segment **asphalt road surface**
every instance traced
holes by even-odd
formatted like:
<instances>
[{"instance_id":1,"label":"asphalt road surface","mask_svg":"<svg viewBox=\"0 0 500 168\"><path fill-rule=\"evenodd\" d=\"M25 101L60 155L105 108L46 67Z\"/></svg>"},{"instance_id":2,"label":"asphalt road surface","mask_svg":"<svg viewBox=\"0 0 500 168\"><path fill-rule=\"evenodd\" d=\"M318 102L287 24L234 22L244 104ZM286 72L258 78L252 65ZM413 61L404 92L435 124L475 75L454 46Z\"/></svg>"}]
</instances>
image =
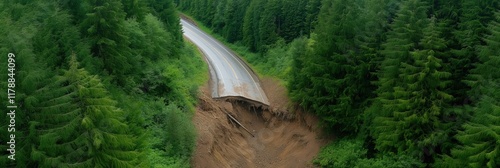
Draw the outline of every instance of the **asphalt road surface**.
<instances>
[{"instance_id":1,"label":"asphalt road surface","mask_svg":"<svg viewBox=\"0 0 500 168\"><path fill-rule=\"evenodd\" d=\"M253 71L237 56L220 42L205 33L192 24L181 18L182 28L183 26L184 36L197 45L204 54L209 64L212 83L212 98L237 97L241 97L262 103L269 106L268 100L262 88L261 88L259 80Z\"/></svg>"}]
</instances>

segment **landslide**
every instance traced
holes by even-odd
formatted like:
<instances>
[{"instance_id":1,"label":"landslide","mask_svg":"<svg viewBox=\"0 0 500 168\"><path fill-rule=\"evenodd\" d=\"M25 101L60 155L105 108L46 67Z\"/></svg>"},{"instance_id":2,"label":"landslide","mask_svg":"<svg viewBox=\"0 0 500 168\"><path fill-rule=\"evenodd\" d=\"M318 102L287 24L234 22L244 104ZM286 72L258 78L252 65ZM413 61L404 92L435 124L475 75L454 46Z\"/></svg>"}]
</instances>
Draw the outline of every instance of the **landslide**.
<instances>
[{"instance_id":1,"label":"landslide","mask_svg":"<svg viewBox=\"0 0 500 168\"><path fill-rule=\"evenodd\" d=\"M198 105L193 120L198 133L196 149L191 162L193 167L208 168L230 167L247 168L304 167L313 167L311 161L326 141L318 137L316 125L318 120L313 116L302 112L301 110L295 107L290 107L290 102L286 95L286 89L275 80L268 78L261 79L261 81L270 102L270 107L265 109L255 107L243 100L233 99L215 100L211 98L208 84L200 88L200 93ZM230 114L252 133L251 134L246 131L227 116L226 112Z\"/></svg>"}]
</instances>

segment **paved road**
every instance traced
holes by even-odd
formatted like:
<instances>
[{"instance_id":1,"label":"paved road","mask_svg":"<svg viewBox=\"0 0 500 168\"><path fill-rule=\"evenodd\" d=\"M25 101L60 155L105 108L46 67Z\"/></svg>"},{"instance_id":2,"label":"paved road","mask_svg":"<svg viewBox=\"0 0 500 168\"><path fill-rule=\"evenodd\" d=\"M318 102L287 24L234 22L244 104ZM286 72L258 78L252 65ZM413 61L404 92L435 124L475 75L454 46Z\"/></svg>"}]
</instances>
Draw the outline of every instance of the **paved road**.
<instances>
[{"instance_id":1,"label":"paved road","mask_svg":"<svg viewBox=\"0 0 500 168\"><path fill-rule=\"evenodd\" d=\"M268 100L263 90L257 77L252 70L229 49L215 39L203 32L192 24L182 19L181 21L185 37L186 37L196 45L197 45L204 54L209 64L212 83L212 98L237 97L241 97L262 103L269 106Z\"/></svg>"}]
</instances>

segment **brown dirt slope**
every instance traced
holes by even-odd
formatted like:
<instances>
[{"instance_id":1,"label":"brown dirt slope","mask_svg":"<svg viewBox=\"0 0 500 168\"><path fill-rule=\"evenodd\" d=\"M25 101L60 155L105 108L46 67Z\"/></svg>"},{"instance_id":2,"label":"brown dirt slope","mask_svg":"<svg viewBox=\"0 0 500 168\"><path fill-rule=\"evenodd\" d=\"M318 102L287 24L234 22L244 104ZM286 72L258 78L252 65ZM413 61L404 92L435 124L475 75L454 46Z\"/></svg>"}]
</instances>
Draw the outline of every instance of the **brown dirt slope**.
<instances>
[{"instance_id":1,"label":"brown dirt slope","mask_svg":"<svg viewBox=\"0 0 500 168\"><path fill-rule=\"evenodd\" d=\"M266 78L262 80L262 84L270 102L270 109L255 108L245 101L231 99L221 100L215 100L210 97L209 86L202 87L196 112L193 120L198 132L197 147L192 159L192 166L202 168L226 168L224 167L250 168L259 167L257 168L276 167L290 168L297 167L312 167L311 161L318 152L321 146L325 145L325 140L318 138L314 127L317 121L313 116L303 113L299 110L290 110L289 105L289 101L286 95L286 89L273 79ZM224 111L226 111L236 118L239 122L251 132L254 136L247 132L229 119Z\"/></svg>"}]
</instances>

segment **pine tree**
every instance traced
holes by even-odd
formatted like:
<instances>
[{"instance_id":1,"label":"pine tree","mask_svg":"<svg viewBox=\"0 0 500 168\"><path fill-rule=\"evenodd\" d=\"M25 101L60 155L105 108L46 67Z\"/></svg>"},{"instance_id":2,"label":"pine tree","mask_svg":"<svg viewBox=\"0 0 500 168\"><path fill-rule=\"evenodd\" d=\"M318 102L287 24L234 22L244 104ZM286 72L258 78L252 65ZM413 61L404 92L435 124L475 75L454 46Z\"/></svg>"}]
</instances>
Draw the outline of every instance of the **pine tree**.
<instances>
[{"instance_id":1,"label":"pine tree","mask_svg":"<svg viewBox=\"0 0 500 168\"><path fill-rule=\"evenodd\" d=\"M9 127L11 120L10 115L4 115L0 116L0 132L3 137L0 146L2 152L0 160L0 167L35 167L36 163L30 159L30 155L32 147L36 140L35 135L30 132L34 104L38 101L36 90L43 86L48 82L46 78L52 74L45 68L46 60L37 56L33 48L34 38L40 29L38 25L43 25L39 17L43 18L54 13L53 8L55 3L42 2L37 2L32 4L16 6L16 10L24 11L15 22L7 11L2 10L2 14L0 18L0 23L5 26L0 27L0 35L7 37L0 39L0 52L5 53L5 57L0 57L0 65L4 67L0 72L0 82L4 86L0 90L5 94L3 95L0 109L7 113L11 110L15 110L15 127ZM5 142L10 141L10 134L15 135L15 162L7 157L11 154L7 150L11 146ZM13 89L15 92L14 104L10 104L7 93L8 89ZM14 78L14 87L8 88L8 83L10 77ZM9 53L15 54L14 60L8 61ZM13 105L18 107L15 109L6 108ZM8 64L10 61L12 69L8 70ZM12 72L15 75L8 75Z\"/></svg>"},{"instance_id":2,"label":"pine tree","mask_svg":"<svg viewBox=\"0 0 500 168\"><path fill-rule=\"evenodd\" d=\"M236 13L240 12L238 8L239 2L238 0L228 0L226 6L224 13L224 22L225 24L221 34L228 42L235 42L237 39L240 34L241 36L241 31L238 30L238 23L241 22L237 18L238 14Z\"/></svg>"},{"instance_id":3,"label":"pine tree","mask_svg":"<svg viewBox=\"0 0 500 168\"><path fill-rule=\"evenodd\" d=\"M125 13L122 9L122 3L118 0L107 0L103 1L99 0L93 0L89 2L92 9L87 15L87 17L84 21L83 26L84 34L90 38L92 47L90 48L93 55L101 59L103 63L103 68L111 74L116 75L115 78L120 84L124 85L125 74L132 72L133 68L136 68L137 59L131 52L129 47L130 43L127 36L125 34L124 25Z\"/></svg>"},{"instance_id":4,"label":"pine tree","mask_svg":"<svg viewBox=\"0 0 500 168\"><path fill-rule=\"evenodd\" d=\"M413 115L413 111L408 111L409 106L406 106L402 103L408 103L409 95L402 93L409 83L407 83L406 76L400 75L404 67L402 63L412 65L414 61L410 53L416 49L419 42L422 38L422 33L424 28L427 24L426 6L418 0L411 0L403 3L394 21L391 25L392 30L387 35L388 39L383 45L384 49L381 53L385 56L378 73L379 75L378 88L376 92L378 95L373 105L382 104L381 109L377 111L372 111L378 114L369 114L376 117L373 122L373 134L376 141L376 149L383 151L393 151L399 148L402 151L412 144L404 144L409 140L397 131L411 131L407 128L398 128L398 122L404 119L394 117L400 117L395 115L398 111L409 116Z\"/></svg>"},{"instance_id":5,"label":"pine tree","mask_svg":"<svg viewBox=\"0 0 500 168\"><path fill-rule=\"evenodd\" d=\"M33 39L33 48L38 57L43 58L45 63L46 61L48 67L55 69L63 65L67 62L67 55L74 53L78 53L87 48L82 48L79 44L80 34L75 26L71 25L71 15L64 11L55 11L53 15L45 19L40 27L40 29L37 33ZM49 40L52 43L48 43Z\"/></svg>"},{"instance_id":6,"label":"pine tree","mask_svg":"<svg viewBox=\"0 0 500 168\"><path fill-rule=\"evenodd\" d=\"M307 0L299 0L297 1L283 1L282 7L281 12L282 10L282 20L283 22L280 28L279 36L283 38L288 43L294 39L301 36L310 33L306 29L305 21L307 17L306 8Z\"/></svg>"},{"instance_id":7,"label":"pine tree","mask_svg":"<svg viewBox=\"0 0 500 168\"><path fill-rule=\"evenodd\" d=\"M72 16L73 22L71 23L74 23L79 24L85 17L85 11L84 6L82 1L78 0L67 0L63 1L59 1L61 2L61 8L64 9L68 10L69 12L73 17Z\"/></svg>"},{"instance_id":8,"label":"pine tree","mask_svg":"<svg viewBox=\"0 0 500 168\"><path fill-rule=\"evenodd\" d=\"M162 5L163 7L158 11L159 13L159 19L166 24L166 27L168 31L172 34L177 41L182 44L182 40L183 40L180 23L179 17L177 14L175 6L171 0L165 1L164 2L163 0L154 5Z\"/></svg>"},{"instance_id":9,"label":"pine tree","mask_svg":"<svg viewBox=\"0 0 500 168\"><path fill-rule=\"evenodd\" d=\"M41 101L38 106L39 112L34 117L37 134L39 134L39 143L35 145L33 149L32 158L37 161L41 167L135 167L142 161L138 160L141 150L137 148L138 143L135 136L130 134L129 127L124 123L120 117L123 111L115 107L116 103L109 97L107 91L96 76L89 75L84 69L78 69L78 64L74 55L70 62L70 68L61 76L56 77L54 84L41 90L44 96L40 99Z\"/></svg>"},{"instance_id":10,"label":"pine tree","mask_svg":"<svg viewBox=\"0 0 500 168\"><path fill-rule=\"evenodd\" d=\"M125 14L126 12L126 18L135 18L139 21L142 21L147 13L148 13L147 5L145 1L143 0L121 0L121 4L122 2L124 9Z\"/></svg>"},{"instance_id":11,"label":"pine tree","mask_svg":"<svg viewBox=\"0 0 500 168\"><path fill-rule=\"evenodd\" d=\"M474 68L474 64L478 62L476 53L476 46L485 44L481 39L486 32L486 26L494 17L493 12L499 8L500 3L495 0L488 0L475 2L473 1L464 0L460 3L462 4L460 11L460 22L458 25L458 29L454 33L455 37L458 41L460 46L458 50L453 50L453 56L451 59L452 66L451 68L455 85L453 89L454 95L457 99L457 103L466 104L470 104L470 99L475 100L477 96L469 94L470 95L465 94L470 90L470 87L461 81L463 77L469 75L469 71Z\"/></svg>"},{"instance_id":12,"label":"pine tree","mask_svg":"<svg viewBox=\"0 0 500 168\"><path fill-rule=\"evenodd\" d=\"M261 16L261 12L258 12L263 10L264 6L265 3L261 0L252 0L251 3L246 12L243 23L243 42L245 46L249 47L250 51L255 52L260 50L260 43L259 22Z\"/></svg>"},{"instance_id":13,"label":"pine tree","mask_svg":"<svg viewBox=\"0 0 500 168\"><path fill-rule=\"evenodd\" d=\"M497 95L500 94L497 89L500 81L496 80L490 82L494 83L487 86L482 90L488 93L485 94L477 104L476 110L471 121L463 125L464 131L460 132L456 137L462 145L459 146L451 150L451 156L445 155L437 164L441 167L465 167L481 168L483 167L494 168L499 166L500 160L498 156L500 155L500 145L498 145L498 141L500 138L499 124L500 116L500 108Z\"/></svg>"},{"instance_id":14,"label":"pine tree","mask_svg":"<svg viewBox=\"0 0 500 168\"><path fill-rule=\"evenodd\" d=\"M270 45L274 44L277 40L278 39L278 35L277 30L279 25L277 25L279 18L280 14L279 12L280 8L279 6L280 4L279 0L268 0L265 5L261 14L260 13L261 18L260 18L258 26L260 27L258 28L259 34L259 41L257 45L258 46L261 53L265 53L268 49Z\"/></svg>"},{"instance_id":15,"label":"pine tree","mask_svg":"<svg viewBox=\"0 0 500 168\"><path fill-rule=\"evenodd\" d=\"M364 92L367 100L366 101L363 123L361 131L365 131L364 135L368 137L367 140L371 141L372 137L369 133L370 127L378 109L373 108L369 109L371 103L376 96L374 92L378 87L375 83L378 79L376 74L380 67L380 65L383 59L383 55L378 51L382 50L382 44L386 39L386 32L389 26L388 18L389 14L387 11L388 5L390 0L386 0L382 1L368 1L364 2L363 11L360 17L361 23L365 23L360 28L361 32L357 34L358 45L360 49L360 62L364 62L365 67L361 68L360 76L364 77L363 83L364 83ZM374 146L373 142L370 142L370 145ZM378 107L378 105L374 105L374 107ZM375 110L372 112L369 110ZM373 148L368 150L374 150Z\"/></svg>"},{"instance_id":16,"label":"pine tree","mask_svg":"<svg viewBox=\"0 0 500 168\"><path fill-rule=\"evenodd\" d=\"M144 55L144 58L148 58L154 62L163 59L171 58L175 58L179 56L181 51L179 47L171 44L178 43L171 34L167 31L161 21L156 17L150 14L148 14L143 22L140 26L144 33L144 41L142 41L144 48L142 55Z\"/></svg>"},{"instance_id":17,"label":"pine tree","mask_svg":"<svg viewBox=\"0 0 500 168\"><path fill-rule=\"evenodd\" d=\"M149 5L155 12L155 16L159 18L166 26L167 31L171 33L174 38L176 42L171 44L172 45L180 48L183 44L183 42L182 44L183 38L181 30L180 20L176 10L175 5L172 0L152 0Z\"/></svg>"},{"instance_id":18,"label":"pine tree","mask_svg":"<svg viewBox=\"0 0 500 168\"><path fill-rule=\"evenodd\" d=\"M355 1L335 0L330 1L325 1L319 15L319 22L311 39L311 47L312 51L303 60L294 58L294 66L303 67L298 77L293 77L299 87L291 90L291 95L305 107L315 112L324 121L326 128L340 130L341 133L354 133L359 129L360 121L366 99L370 94L369 88L370 82L365 79L367 65L363 60L363 55L359 53L358 43L355 38L360 31L359 13L360 7Z\"/></svg>"},{"instance_id":19,"label":"pine tree","mask_svg":"<svg viewBox=\"0 0 500 168\"><path fill-rule=\"evenodd\" d=\"M422 50L418 50L411 53L412 59L410 62L403 62L399 72L403 73L399 77L404 81L405 85L395 87L395 104L387 104L394 107L393 116L386 122L392 124L396 130L392 130L387 134L395 134L398 138L394 145L400 151L422 157L428 161L440 150L440 144L444 143L447 139L449 129L446 128L445 121L442 120L446 114L445 110L450 107L449 103L453 97L444 91L449 84L447 79L452 75L448 72L442 70L443 61L439 58L442 57L441 51L446 50L446 42L440 36L434 19L424 31L424 37L420 43Z\"/></svg>"},{"instance_id":20,"label":"pine tree","mask_svg":"<svg viewBox=\"0 0 500 168\"><path fill-rule=\"evenodd\" d=\"M229 42L234 42L239 41L243 39L242 33L243 29L243 19L249 4L249 1L245 0L228 0L226 5L226 9L224 13L224 22L225 24L223 29L222 36Z\"/></svg>"},{"instance_id":21,"label":"pine tree","mask_svg":"<svg viewBox=\"0 0 500 168\"><path fill-rule=\"evenodd\" d=\"M311 40L304 38L300 38L291 43L291 60L292 58L291 64L288 81L289 81L287 87L289 91L291 99L297 102L304 102L303 98L306 97L303 95L305 87L307 86L303 86L309 84L303 81L307 81L307 77L304 73L304 67L306 63L306 59L310 50L307 44Z\"/></svg>"},{"instance_id":22,"label":"pine tree","mask_svg":"<svg viewBox=\"0 0 500 168\"><path fill-rule=\"evenodd\" d=\"M500 101L500 92L497 90L500 85L500 70L498 66L500 63L500 13L496 12L497 19L489 24L488 29L490 33L484 40L486 45L479 47L478 53L480 62L474 70L473 68L471 77L474 81L468 81L468 84L474 89L473 93L477 93L480 99L475 108L476 108L471 121L463 125L464 130L457 135L456 137L462 145L451 151L451 157L445 156L444 161L450 163L456 162L461 164L465 164L470 167L487 167L491 168L500 166L500 146L498 143L500 139Z\"/></svg>"},{"instance_id":23,"label":"pine tree","mask_svg":"<svg viewBox=\"0 0 500 168\"><path fill-rule=\"evenodd\" d=\"M306 30L308 30L307 34L312 33L314 28L317 23L318 16L321 6L321 0L310 0L307 2L306 9L306 14L307 12L305 27L306 25Z\"/></svg>"},{"instance_id":24,"label":"pine tree","mask_svg":"<svg viewBox=\"0 0 500 168\"><path fill-rule=\"evenodd\" d=\"M217 6L215 8L212 22L211 26L212 26L214 32L219 33L221 33L226 23L225 16L225 12L228 5L227 4L227 0L218 0L217 3L215 3Z\"/></svg>"}]
</instances>

